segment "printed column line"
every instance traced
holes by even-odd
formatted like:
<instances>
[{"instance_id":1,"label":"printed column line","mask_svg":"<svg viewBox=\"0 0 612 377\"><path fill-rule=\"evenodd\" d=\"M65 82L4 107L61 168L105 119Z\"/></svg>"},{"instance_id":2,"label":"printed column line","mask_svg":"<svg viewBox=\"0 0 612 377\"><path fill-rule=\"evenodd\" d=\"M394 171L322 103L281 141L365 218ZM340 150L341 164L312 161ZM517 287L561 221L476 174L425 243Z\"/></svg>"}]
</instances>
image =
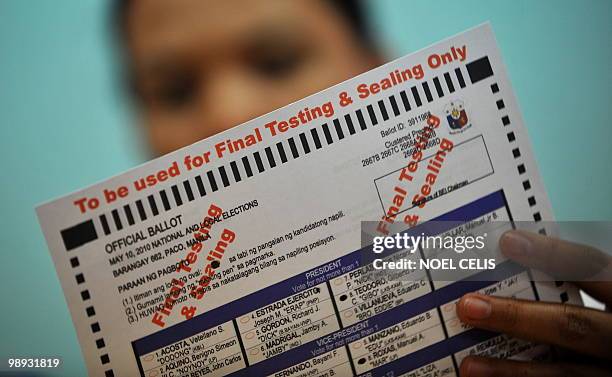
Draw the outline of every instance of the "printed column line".
<instances>
[{"instance_id":1,"label":"printed column line","mask_svg":"<svg viewBox=\"0 0 612 377\"><path fill-rule=\"evenodd\" d=\"M332 287L331 289L330 278L326 282L326 286L332 302L333 308L337 318L340 329L345 328L341 320L339 311L334 297ZM352 355L348 346L348 343L344 345L352 372L356 376L357 374L355 366L353 362Z\"/></svg>"},{"instance_id":2,"label":"printed column line","mask_svg":"<svg viewBox=\"0 0 612 377\"><path fill-rule=\"evenodd\" d=\"M246 351L237 323L235 317L232 321L239 344L244 360L245 364L245 368L248 368L250 365L247 356Z\"/></svg>"}]
</instances>

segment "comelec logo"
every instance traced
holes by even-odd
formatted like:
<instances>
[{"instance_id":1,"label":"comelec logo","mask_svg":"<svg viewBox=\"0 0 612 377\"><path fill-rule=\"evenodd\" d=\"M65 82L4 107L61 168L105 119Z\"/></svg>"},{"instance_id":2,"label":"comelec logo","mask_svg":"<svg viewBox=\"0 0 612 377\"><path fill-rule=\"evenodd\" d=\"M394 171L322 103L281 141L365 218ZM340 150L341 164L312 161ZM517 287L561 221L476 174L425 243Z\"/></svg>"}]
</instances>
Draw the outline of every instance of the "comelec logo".
<instances>
[{"instance_id":1,"label":"comelec logo","mask_svg":"<svg viewBox=\"0 0 612 377\"><path fill-rule=\"evenodd\" d=\"M471 127L465 108L463 101L459 100L454 100L446 105L444 110L446 115L447 122L451 130L450 134L458 133L462 132Z\"/></svg>"}]
</instances>

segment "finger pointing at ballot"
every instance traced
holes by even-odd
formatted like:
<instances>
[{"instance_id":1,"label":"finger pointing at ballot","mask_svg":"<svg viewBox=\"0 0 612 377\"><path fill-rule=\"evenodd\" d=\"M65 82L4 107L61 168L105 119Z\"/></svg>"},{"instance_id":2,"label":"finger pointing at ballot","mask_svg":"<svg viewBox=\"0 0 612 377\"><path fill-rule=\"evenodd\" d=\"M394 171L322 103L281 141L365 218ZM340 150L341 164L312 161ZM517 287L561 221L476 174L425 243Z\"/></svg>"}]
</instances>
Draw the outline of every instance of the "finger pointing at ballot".
<instances>
[{"instance_id":1,"label":"finger pointing at ballot","mask_svg":"<svg viewBox=\"0 0 612 377\"><path fill-rule=\"evenodd\" d=\"M461 299L458 305L457 310L460 319L465 323L476 327L508 334L520 338L547 344L551 344L560 346L584 353L612 360L612 348L610 344L612 337L612 314L596 310L570 305L501 298L475 294L468 294Z\"/></svg>"},{"instance_id":2,"label":"finger pointing at ballot","mask_svg":"<svg viewBox=\"0 0 612 377\"><path fill-rule=\"evenodd\" d=\"M592 296L602 302L607 304L609 308L612 303L612 258L607 254L593 247L575 243L524 231L508 231L500 239L500 246L503 254L508 258L527 267L542 271L552 276L557 280L573 282Z\"/></svg>"},{"instance_id":3,"label":"finger pointing at ballot","mask_svg":"<svg viewBox=\"0 0 612 377\"><path fill-rule=\"evenodd\" d=\"M519 338L565 348L573 352L591 356L601 362L590 363L588 367L558 363L540 363L500 360L481 357L468 357L461 363L461 376L477 377L482 376L587 376L612 375L612 369L608 369L612 363L612 313L566 304L549 303L487 296L471 292L462 297L457 306L457 314L461 321L474 327L507 334ZM609 308L612 301L612 285L610 277L610 258L597 249L544 236L521 231L511 231L504 234L499 241L504 255L525 266L539 269L553 276L567 276L573 269L573 275L578 270L585 280L575 282L585 291L605 303Z\"/></svg>"}]
</instances>

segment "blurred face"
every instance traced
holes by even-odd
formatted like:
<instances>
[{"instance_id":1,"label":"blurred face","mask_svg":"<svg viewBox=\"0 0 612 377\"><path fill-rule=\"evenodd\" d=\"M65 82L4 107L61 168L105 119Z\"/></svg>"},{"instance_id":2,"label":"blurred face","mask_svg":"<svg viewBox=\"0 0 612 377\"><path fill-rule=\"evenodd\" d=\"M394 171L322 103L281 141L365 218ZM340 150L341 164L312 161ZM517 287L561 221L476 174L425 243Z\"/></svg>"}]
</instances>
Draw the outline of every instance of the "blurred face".
<instances>
[{"instance_id":1,"label":"blurred face","mask_svg":"<svg viewBox=\"0 0 612 377\"><path fill-rule=\"evenodd\" d=\"M152 0L136 1L131 6L127 15L127 36L131 63L146 130L154 153L164 154L234 126L287 104L365 71L376 63L341 15L325 1L297 0L215 0Z\"/></svg>"}]
</instances>

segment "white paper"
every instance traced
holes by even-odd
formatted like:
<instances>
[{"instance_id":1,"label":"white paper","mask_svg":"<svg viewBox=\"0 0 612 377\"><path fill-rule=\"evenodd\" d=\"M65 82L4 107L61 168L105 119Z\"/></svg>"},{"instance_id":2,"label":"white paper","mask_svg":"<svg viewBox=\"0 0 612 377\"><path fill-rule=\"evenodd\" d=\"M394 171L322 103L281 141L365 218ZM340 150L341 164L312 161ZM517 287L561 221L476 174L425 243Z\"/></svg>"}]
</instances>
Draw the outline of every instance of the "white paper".
<instances>
[{"instance_id":1,"label":"white paper","mask_svg":"<svg viewBox=\"0 0 612 377\"><path fill-rule=\"evenodd\" d=\"M520 357L532 351L531 345L503 337L483 338L458 323L453 304L462 294L459 289L450 301L438 305L432 297L455 288L426 282L408 287L390 284L372 295L359 279L360 221L380 221L388 209L399 170L406 167L410 157L403 154L430 114L441 119L434 140L448 139L454 144L432 189L433 199L423 208L402 209L396 225L408 214L417 215L422 223L454 210L492 208L478 215L495 212L505 219L533 221L552 220L551 209L535 163L525 127L490 27L487 23L385 65L278 110L37 208L38 215L70 309L89 372L93 376L189 376L212 375L341 376L366 373L370 375L453 376L464 355L474 352ZM567 286L530 285L526 271L487 288L494 294L536 298L559 301ZM223 210L222 220L212 223L209 239L199 243L193 234L213 205ZM415 174L408 199L420 189L426 170L423 164ZM188 295L198 284L208 287L199 299ZM438 143L424 150L426 156L437 151ZM188 256L194 244L200 243L201 251ZM213 280L199 279L213 269ZM227 140L241 149L230 152ZM175 270L187 258L191 264ZM455 109L457 117L446 118ZM348 294L357 301L343 299Z\"/></svg>"}]
</instances>

